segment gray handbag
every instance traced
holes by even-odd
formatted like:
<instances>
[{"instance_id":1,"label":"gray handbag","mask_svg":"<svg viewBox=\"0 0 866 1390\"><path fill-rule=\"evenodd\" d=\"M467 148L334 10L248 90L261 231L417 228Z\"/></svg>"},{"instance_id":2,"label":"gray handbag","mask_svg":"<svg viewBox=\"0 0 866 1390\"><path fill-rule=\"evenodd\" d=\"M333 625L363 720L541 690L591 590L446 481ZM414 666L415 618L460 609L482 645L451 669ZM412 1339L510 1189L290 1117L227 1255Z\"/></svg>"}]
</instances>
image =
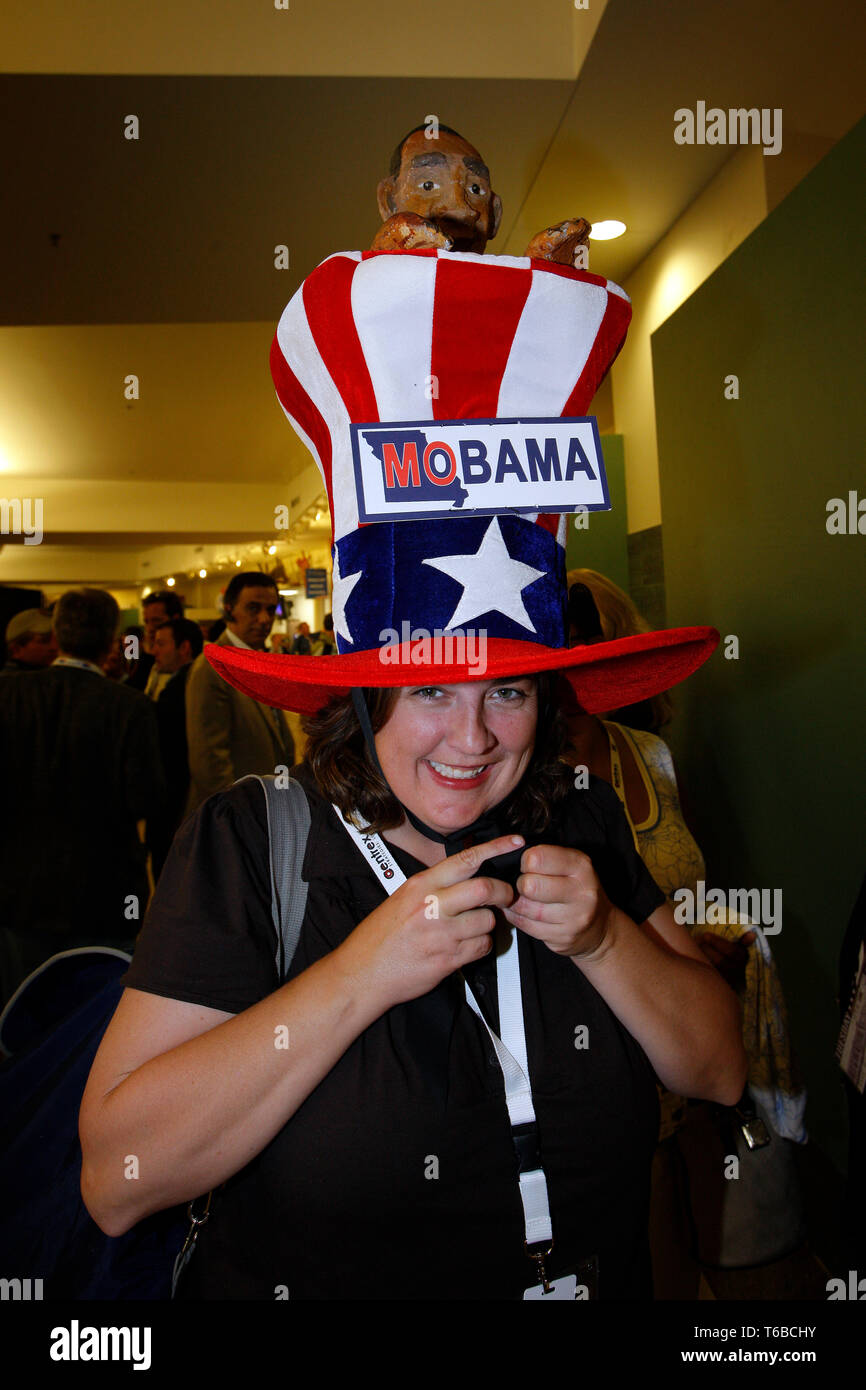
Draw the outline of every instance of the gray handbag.
<instances>
[{"instance_id":1,"label":"gray handbag","mask_svg":"<svg viewBox=\"0 0 866 1390\"><path fill-rule=\"evenodd\" d=\"M748 1268L781 1258L803 1244L806 1233L802 1194L793 1156L794 1144L775 1133L765 1112L751 1098L747 1089L737 1107L726 1107L710 1104L690 1106L687 1124L675 1136L686 1166L697 1259L705 1265L721 1268Z\"/></svg>"}]
</instances>

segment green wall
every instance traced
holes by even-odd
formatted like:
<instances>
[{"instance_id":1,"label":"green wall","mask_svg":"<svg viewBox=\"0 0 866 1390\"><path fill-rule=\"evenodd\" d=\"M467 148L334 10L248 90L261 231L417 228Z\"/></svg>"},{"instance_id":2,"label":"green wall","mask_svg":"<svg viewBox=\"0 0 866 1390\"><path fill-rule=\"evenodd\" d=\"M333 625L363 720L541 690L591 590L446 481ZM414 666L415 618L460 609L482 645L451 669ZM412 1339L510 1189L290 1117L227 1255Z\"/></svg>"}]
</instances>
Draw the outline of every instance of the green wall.
<instances>
[{"instance_id":1,"label":"green wall","mask_svg":"<svg viewBox=\"0 0 866 1390\"><path fill-rule=\"evenodd\" d=\"M856 489L866 499L863 357L863 217L866 122L840 143L686 303L652 337L659 442L668 623L709 623L739 638L739 660L726 660L720 651L680 690L673 742L708 862L708 881L723 887L782 888L784 928L770 943L783 977L795 1042L810 1091L807 1121L812 1139L839 1165L844 1166L845 1109L835 1061L838 949L866 867L866 709L866 535L829 535L826 502ZM739 377L739 400L724 399L724 378Z\"/></svg>"},{"instance_id":2,"label":"green wall","mask_svg":"<svg viewBox=\"0 0 866 1390\"><path fill-rule=\"evenodd\" d=\"M586 529L576 529L573 517L569 517L566 550L567 568L591 568L605 575L627 591L629 583L624 450L622 435L605 435L600 438L608 483L611 511L584 514Z\"/></svg>"}]
</instances>

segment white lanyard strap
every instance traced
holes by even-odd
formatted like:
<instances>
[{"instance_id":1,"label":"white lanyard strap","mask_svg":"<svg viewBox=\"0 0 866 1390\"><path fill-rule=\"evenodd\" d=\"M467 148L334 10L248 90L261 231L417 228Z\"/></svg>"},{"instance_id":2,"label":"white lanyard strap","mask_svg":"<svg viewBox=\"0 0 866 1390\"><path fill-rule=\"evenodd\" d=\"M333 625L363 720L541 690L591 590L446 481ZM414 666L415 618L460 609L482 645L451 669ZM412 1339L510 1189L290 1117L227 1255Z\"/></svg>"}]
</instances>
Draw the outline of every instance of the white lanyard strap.
<instances>
[{"instance_id":1,"label":"white lanyard strap","mask_svg":"<svg viewBox=\"0 0 866 1390\"><path fill-rule=\"evenodd\" d=\"M552 1228L546 1180L538 1148L536 1122L529 1077L520 975L517 929L513 929L506 951L497 957L496 966L501 1038L495 1034L483 1016L467 984L465 984L467 1001L486 1028L494 1047L505 1081L505 1097L520 1167L519 1185L525 1220L525 1239L528 1246L552 1240Z\"/></svg>"},{"instance_id":2,"label":"white lanyard strap","mask_svg":"<svg viewBox=\"0 0 866 1390\"><path fill-rule=\"evenodd\" d=\"M552 1241L552 1228L546 1180L538 1148L536 1125L529 1074L522 997L517 932L513 929L506 951L497 957L496 969L501 1038L489 1027L465 979L464 984L467 1002L487 1030L504 1077L506 1102L520 1167L519 1186L524 1213L526 1242L528 1246ZM407 879L378 836L353 825L335 805L334 810L351 837L365 856L390 896Z\"/></svg>"},{"instance_id":3,"label":"white lanyard strap","mask_svg":"<svg viewBox=\"0 0 866 1390\"><path fill-rule=\"evenodd\" d=\"M350 836L368 860L374 872L390 896L406 881L406 877L386 848L379 836L359 828L345 817L335 804L333 808ZM354 813L356 819L364 825L363 818Z\"/></svg>"}]
</instances>

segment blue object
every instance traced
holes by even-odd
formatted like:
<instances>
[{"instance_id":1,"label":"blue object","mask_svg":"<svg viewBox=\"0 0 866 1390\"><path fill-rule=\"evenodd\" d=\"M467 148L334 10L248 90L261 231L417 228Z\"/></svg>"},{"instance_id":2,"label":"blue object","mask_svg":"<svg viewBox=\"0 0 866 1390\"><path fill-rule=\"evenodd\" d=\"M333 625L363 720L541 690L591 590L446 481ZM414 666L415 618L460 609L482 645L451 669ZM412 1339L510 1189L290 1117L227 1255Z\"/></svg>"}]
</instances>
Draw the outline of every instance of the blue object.
<instances>
[{"instance_id":1,"label":"blue object","mask_svg":"<svg viewBox=\"0 0 866 1390\"><path fill-rule=\"evenodd\" d=\"M172 1297L174 1265L190 1229L188 1202L145 1218L120 1237L107 1237L91 1218L79 1193L82 1158L78 1134L79 1110L93 1060L123 992L122 980L132 956L110 947L82 947L54 955L23 981L0 1015L0 1115L4 1124L0 1147L0 1272L5 1279L41 1279L44 1300L167 1300ZM275 960L279 980L286 978L296 946L306 906L307 886L300 875L310 822L309 806L300 784L277 785L274 777L258 777L266 797L271 867Z\"/></svg>"},{"instance_id":2,"label":"blue object","mask_svg":"<svg viewBox=\"0 0 866 1390\"><path fill-rule=\"evenodd\" d=\"M87 1212L80 1194L81 1152L78 1137L78 1113L93 1059L123 991L120 981L131 959L125 952L95 946L56 954L23 982L0 1017L0 1044L9 1055L0 1067L0 1107L5 1131L0 1150L0 1190L5 1208L0 1226L0 1265L5 1277L42 1279L45 1299L169 1299L173 1260L183 1241L188 1223L185 1204L147 1218L121 1237L105 1236Z\"/></svg>"}]
</instances>

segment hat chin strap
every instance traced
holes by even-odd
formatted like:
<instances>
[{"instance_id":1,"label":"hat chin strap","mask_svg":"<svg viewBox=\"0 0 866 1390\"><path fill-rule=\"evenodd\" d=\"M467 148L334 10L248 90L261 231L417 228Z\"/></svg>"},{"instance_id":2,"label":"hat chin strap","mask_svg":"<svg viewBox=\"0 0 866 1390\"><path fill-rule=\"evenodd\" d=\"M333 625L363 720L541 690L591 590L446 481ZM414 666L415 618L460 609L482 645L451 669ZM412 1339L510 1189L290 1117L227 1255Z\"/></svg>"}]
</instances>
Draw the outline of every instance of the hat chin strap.
<instances>
[{"instance_id":1,"label":"hat chin strap","mask_svg":"<svg viewBox=\"0 0 866 1390\"><path fill-rule=\"evenodd\" d=\"M473 844L483 843L504 833L496 814L498 806L490 808L468 826L446 834L440 832L427 825L398 798L389 784L381 766L376 749L374 735L364 694L360 688L353 687L351 693L352 701L373 760L380 775L395 797L412 826L427 838L444 846L448 857Z\"/></svg>"}]
</instances>

